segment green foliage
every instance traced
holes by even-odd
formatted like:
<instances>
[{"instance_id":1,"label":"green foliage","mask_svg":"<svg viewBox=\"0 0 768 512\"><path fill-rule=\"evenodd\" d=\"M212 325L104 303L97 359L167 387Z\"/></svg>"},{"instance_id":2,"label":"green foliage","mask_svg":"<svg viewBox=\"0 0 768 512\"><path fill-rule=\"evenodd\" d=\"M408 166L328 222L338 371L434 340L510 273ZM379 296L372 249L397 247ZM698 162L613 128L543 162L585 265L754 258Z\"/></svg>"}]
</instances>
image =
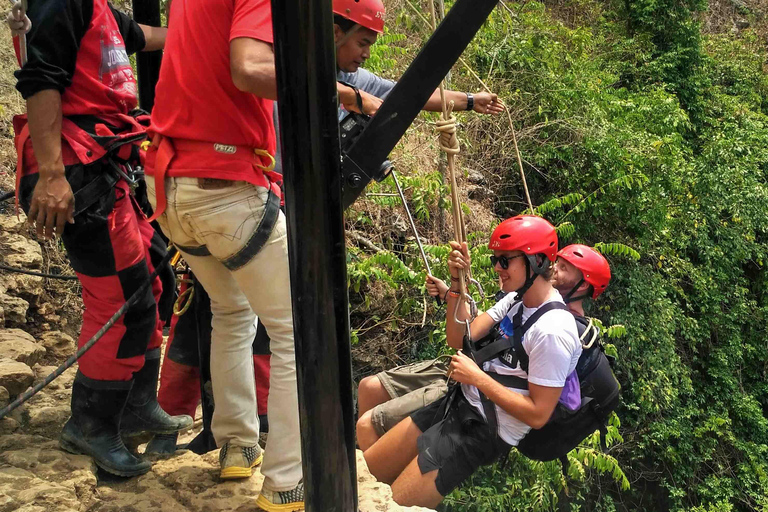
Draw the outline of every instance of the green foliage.
<instances>
[{"instance_id":1,"label":"green foliage","mask_svg":"<svg viewBox=\"0 0 768 512\"><path fill-rule=\"evenodd\" d=\"M388 74L387 71L396 66L396 58L406 54L406 49L395 44L402 43L406 38L405 34L391 33L388 26L385 25L384 33L379 36L375 44L371 46L370 53L370 57L366 62L366 69L378 74Z\"/></svg>"},{"instance_id":2,"label":"green foliage","mask_svg":"<svg viewBox=\"0 0 768 512\"><path fill-rule=\"evenodd\" d=\"M626 245L619 243L605 243L599 242L594 245L595 249L606 256L625 256L637 261L640 259L640 255L637 251Z\"/></svg>"}]
</instances>

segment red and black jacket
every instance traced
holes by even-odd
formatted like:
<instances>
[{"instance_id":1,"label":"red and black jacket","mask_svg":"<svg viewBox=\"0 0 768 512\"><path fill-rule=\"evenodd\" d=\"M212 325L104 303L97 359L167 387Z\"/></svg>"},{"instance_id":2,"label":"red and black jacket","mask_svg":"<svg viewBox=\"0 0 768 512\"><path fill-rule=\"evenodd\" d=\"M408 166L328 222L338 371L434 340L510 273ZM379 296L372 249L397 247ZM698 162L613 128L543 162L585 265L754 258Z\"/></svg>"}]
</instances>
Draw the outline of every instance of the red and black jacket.
<instances>
[{"instance_id":1,"label":"red and black jacket","mask_svg":"<svg viewBox=\"0 0 768 512\"><path fill-rule=\"evenodd\" d=\"M38 0L29 3L28 13L33 27L27 35L28 63L15 73L18 88L25 100L43 90L58 90L62 96L62 151L65 167L77 164L87 165L113 155L124 161L137 158L137 146L145 137L145 124L148 120L131 115L137 105L137 86L128 55L144 48L146 42L141 28L128 16L116 10L105 0ZM37 173L37 164L29 137L26 115L14 117L15 142L18 154L17 171L17 194L22 179Z\"/></svg>"}]
</instances>

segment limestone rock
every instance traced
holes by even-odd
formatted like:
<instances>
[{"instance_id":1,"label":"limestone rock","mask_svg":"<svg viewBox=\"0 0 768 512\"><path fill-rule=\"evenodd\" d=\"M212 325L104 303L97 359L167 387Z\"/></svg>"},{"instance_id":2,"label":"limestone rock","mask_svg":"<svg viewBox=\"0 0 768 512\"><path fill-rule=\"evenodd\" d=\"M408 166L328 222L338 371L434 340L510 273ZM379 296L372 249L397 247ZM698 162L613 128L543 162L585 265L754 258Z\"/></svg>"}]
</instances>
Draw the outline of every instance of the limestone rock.
<instances>
[{"instance_id":1,"label":"limestone rock","mask_svg":"<svg viewBox=\"0 0 768 512\"><path fill-rule=\"evenodd\" d=\"M27 433L45 435L50 437L54 437L58 435L71 414L69 405L60 405L52 407L29 407L29 420L25 427L24 431Z\"/></svg>"},{"instance_id":2,"label":"limestone rock","mask_svg":"<svg viewBox=\"0 0 768 512\"><path fill-rule=\"evenodd\" d=\"M488 182L486 178L481 172L473 170L469 170L467 176L467 180L471 183L477 185L484 185Z\"/></svg>"},{"instance_id":3,"label":"limestone rock","mask_svg":"<svg viewBox=\"0 0 768 512\"><path fill-rule=\"evenodd\" d=\"M27 218L25 214L20 210L18 218L15 214L9 215L0 215L0 232L7 233L20 233L24 229Z\"/></svg>"},{"instance_id":4,"label":"limestone rock","mask_svg":"<svg viewBox=\"0 0 768 512\"><path fill-rule=\"evenodd\" d=\"M37 436L21 435L0 436L0 488L7 499L13 500L14 508L8 510L30 511L39 510L58 512L74 512L87 509L93 500L93 491L97 483L94 466L88 457L68 454L60 450L57 442Z\"/></svg>"},{"instance_id":5,"label":"limestone rock","mask_svg":"<svg viewBox=\"0 0 768 512\"><path fill-rule=\"evenodd\" d=\"M32 366L46 353L46 349L42 345L38 344L32 336L20 329L0 329L0 358L5 358L14 360Z\"/></svg>"},{"instance_id":6,"label":"limestone rock","mask_svg":"<svg viewBox=\"0 0 768 512\"><path fill-rule=\"evenodd\" d=\"M0 436L13 433L20 427L19 423L16 419L9 417L5 417L0 420ZM3 495L1 490L0 493L0 499L1 500ZM0 507L0 511L5 510ZM0 473L2 473L2 469L0 469ZM0 505L3 502L0 501Z\"/></svg>"},{"instance_id":7,"label":"limestone rock","mask_svg":"<svg viewBox=\"0 0 768 512\"><path fill-rule=\"evenodd\" d=\"M4 264L29 270L40 271L43 261L41 247L37 242L28 239L19 233L0 229L0 252L3 256ZM16 273L4 272L0 276L0 288L7 292L34 304L42 291L43 278ZM9 321L8 309L6 306L6 320ZM3 222L7 222L7 217L1 216Z\"/></svg>"},{"instance_id":8,"label":"limestone rock","mask_svg":"<svg viewBox=\"0 0 768 512\"><path fill-rule=\"evenodd\" d=\"M43 278L41 277L15 273L4 273L0 275L0 290L5 289L8 294L21 298L32 304L36 304L39 298L43 293Z\"/></svg>"},{"instance_id":9,"label":"limestone rock","mask_svg":"<svg viewBox=\"0 0 768 512\"><path fill-rule=\"evenodd\" d=\"M19 267L27 269L41 269L43 261L41 248L38 243L28 239L22 235L17 233L5 233L0 239L0 253L4 254L5 264L10 266Z\"/></svg>"},{"instance_id":10,"label":"limestone rock","mask_svg":"<svg viewBox=\"0 0 768 512\"><path fill-rule=\"evenodd\" d=\"M0 307L2 307L4 311L4 316L6 325L21 325L26 324L26 316L29 305L27 301L21 298L4 294L0 294Z\"/></svg>"},{"instance_id":11,"label":"limestone rock","mask_svg":"<svg viewBox=\"0 0 768 512\"><path fill-rule=\"evenodd\" d=\"M489 188L482 186L476 186L468 189L468 197L473 200L480 201L490 198L494 196L494 192Z\"/></svg>"},{"instance_id":12,"label":"limestone rock","mask_svg":"<svg viewBox=\"0 0 768 512\"><path fill-rule=\"evenodd\" d=\"M55 360L63 362L66 359L74 354L77 348L75 340L70 336L60 331L53 331L43 334L40 341L41 341L46 350L48 355L52 356Z\"/></svg>"},{"instance_id":13,"label":"limestone rock","mask_svg":"<svg viewBox=\"0 0 768 512\"><path fill-rule=\"evenodd\" d=\"M43 394L49 391L58 390L67 390L72 388L73 381L76 375L77 367L75 366L68 369L59 376L41 391ZM43 380L50 374L57 369L57 366L45 366L38 364L33 367L33 371L35 374L35 385Z\"/></svg>"},{"instance_id":14,"label":"limestone rock","mask_svg":"<svg viewBox=\"0 0 768 512\"><path fill-rule=\"evenodd\" d=\"M8 359L0 359L0 386L5 387L11 396L15 396L26 390L34 382L34 374L31 368L25 364Z\"/></svg>"},{"instance_id":15,"label":"limestone rock","mask_svg":"<svg viewBox=\"0 0 768 512\"><path fill-rule=\"evenodd\" d=\"M0 308L0 328L4 327L5 325L5 318L4 309L1 305Z\"/></svg>"},{"instance_id":16,"label":"limestone rock","mask_svg":"<svg viewBox=\"0 0 768 512\"><path fill-rule=\"evenodd\" d=\"M10 403L10 395L8 391L5 387L0 387L0 408L2 408L6 406Z\"/></svg>"}]
</instances>

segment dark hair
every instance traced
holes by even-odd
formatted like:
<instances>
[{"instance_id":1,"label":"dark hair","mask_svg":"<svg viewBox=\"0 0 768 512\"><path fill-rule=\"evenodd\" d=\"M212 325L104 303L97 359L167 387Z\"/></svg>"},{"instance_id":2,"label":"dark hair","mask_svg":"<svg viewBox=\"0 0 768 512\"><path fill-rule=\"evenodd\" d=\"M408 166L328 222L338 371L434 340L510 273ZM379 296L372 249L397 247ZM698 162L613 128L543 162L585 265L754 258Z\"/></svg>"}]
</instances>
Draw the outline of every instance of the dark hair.
<instances>
[{"instance_id":1,"label":"dark hair","mask_svg":"<svg viewBox=\"0 0 768 512\"><path fill-rule=\"evenodd\" d=\"M338 14L334 14L334 24L339 26L341 30L345 33L354 27L357 23L353 21Z\"/></svg>"},{"instance_id":2,"label":"dark hair","mask_svg":"<svg viewBox=\"0 0 768 512\"><path fill-rule=\"evenodd\" d=\"M554 266L550 260L546 270L542 273L538 275L546 280L550 280L552 278L554 271ZM538 253L540 254L536 254L537 262L541 264L548 259L546 255L542 253Z\"/></svg>"}]
</instances>

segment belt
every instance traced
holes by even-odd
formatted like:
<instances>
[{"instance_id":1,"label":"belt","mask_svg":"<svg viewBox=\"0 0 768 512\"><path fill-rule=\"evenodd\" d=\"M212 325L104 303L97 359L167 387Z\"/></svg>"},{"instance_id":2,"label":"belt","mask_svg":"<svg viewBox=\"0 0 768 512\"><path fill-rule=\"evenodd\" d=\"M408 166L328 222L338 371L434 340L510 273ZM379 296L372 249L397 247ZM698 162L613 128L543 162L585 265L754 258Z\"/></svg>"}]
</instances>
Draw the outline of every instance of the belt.
<instances>
[{"instance_id":1,"label":"belt","mask_svg":"<svg viewBox=\"0 0 768 512\"><path fill-rule=\"evenodd\" d=\"M164 212L167 205L165 186L165 178L168 169L177 152L193 152L213 155L219 158L228 158L240 160L250 160L255 166L263 171L268 181L273 182L269 175L273 171L275 163L274 157L267 151L263 149L241 146L182 139L172 139L157 133L152 138L151 145L157 148L154 171L155 175L156 206L155 211L149 221L153 221ZM269 166L263 166L261 157L267 157L271 162ZM201 188L206 188L204 184L209 184L208 180L200 182Z\"/></svg>"},{"instance_id":2,"label":"belt","mask_svg":"<svg viewBox=\"0 0 768 512\"><path fill-rule=\"evenodd\" d=\"M245 265L254 258L266 243L274 228L279 216L280 208L280 199L278 195L270 189L268 195L263 216L258 225L242 248L234 254L220 261L226 267L231 271L237 270ZM202 257L212 255L206 245L196 246L184 246L176 244L176 246L182 253L194 256L198 256Z\"/></svg>"}]
</instances>

